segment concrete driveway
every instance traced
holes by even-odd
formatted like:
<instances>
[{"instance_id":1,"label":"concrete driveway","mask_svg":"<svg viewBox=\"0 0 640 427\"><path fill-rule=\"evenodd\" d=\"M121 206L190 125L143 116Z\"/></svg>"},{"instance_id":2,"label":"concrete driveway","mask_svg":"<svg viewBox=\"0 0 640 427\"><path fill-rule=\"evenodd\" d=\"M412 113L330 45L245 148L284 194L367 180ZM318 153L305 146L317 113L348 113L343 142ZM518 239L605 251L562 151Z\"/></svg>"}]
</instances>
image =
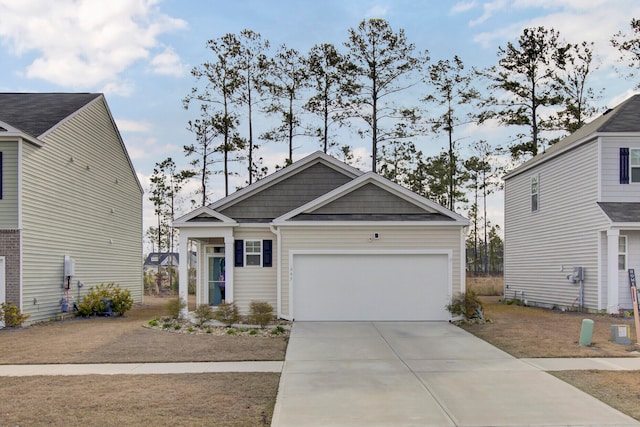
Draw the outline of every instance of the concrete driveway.
<instances>
[{"instance_id":1,"label":"concrete driveway","mask_svg":"<svg viewBox=\"0 0 640 427\"><path fill-rule=\"evenodd\" d=\"M537 426L634 426L640 423L571 386L527 363L516 359L461 329L447 323L428 322L294 322L283 370L272 426Z\"/></svg>"}]
</instances>

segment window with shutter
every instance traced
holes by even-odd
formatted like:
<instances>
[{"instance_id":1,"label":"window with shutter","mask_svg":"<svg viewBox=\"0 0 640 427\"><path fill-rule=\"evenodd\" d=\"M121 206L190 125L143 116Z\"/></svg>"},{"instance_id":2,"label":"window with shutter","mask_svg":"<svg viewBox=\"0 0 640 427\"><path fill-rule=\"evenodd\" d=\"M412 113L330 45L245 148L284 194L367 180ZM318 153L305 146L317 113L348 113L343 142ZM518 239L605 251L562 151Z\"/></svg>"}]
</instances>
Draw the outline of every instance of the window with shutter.
<instances>
[{"instance_id":1,"label":"window with shutter","mask_svg":"<svg viewBox=\"0 0 640 427\"><path fill-rule=\"evenodd\" d=\"M620 184L629 184L629 148L622 147L619 151L620 151L619 162L620 170L620 174L619 178Z\"/></svg>"},{"instance_id":2,"label":"window with shutter","mask_svg":"<svg viewBox=\"0 0 640 427\"><path fill-rule=\"evenodd\" d=\"M234 266L237 267L243 267L244 265L244 241L242 240L235 240L234 243Z\"/></svg>"},{"instance_id":3,"label":"window with shutter","mask_svg":"<svg viewBox=\"0 0 640 427\"><path fill-rule=\"evenodd\" d=\"M272 267L272 240L263 240L262 244L263 246L263 267Z\"/></svg>"}]
</instances>

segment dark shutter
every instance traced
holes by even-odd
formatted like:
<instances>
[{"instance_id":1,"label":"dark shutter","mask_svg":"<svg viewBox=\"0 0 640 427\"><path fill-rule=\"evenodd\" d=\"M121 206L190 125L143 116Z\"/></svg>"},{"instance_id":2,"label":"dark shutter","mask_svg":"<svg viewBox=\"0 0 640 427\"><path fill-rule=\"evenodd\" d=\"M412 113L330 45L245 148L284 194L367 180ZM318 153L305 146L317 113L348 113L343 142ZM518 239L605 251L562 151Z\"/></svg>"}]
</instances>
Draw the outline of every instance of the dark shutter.
<instances>
[{"instance_id":1,"label":"dark shutter","mask_svg":"<svg viewBox=\"0 0 640 427\"><path fill-rule=\"evenodd\" d=\"M235 267L243 267L244 259L244 241L242 240L235 240L234 243L235 247L234 248L234 263Z\"/></svg>"},{"instance_id":2,"label":"dark shutter","mask_svg":"<svg viewBox=\"0 0 640 427\"><path fill-rule=\"evenodd\" d=\"M272 267L272 240L263 240L262 244L263 254L263 267Z\"/></svg>"},{"instance_id":3,"label":"dark shutter","mask_svg":"<svg viewBox=\"0 0 640 427\"><path fill-rule=\"evenodd\" d=\"M629 148L620 148L620 154L619 158L620 164L620 184L629 184Z\"/></svg>"}]
</instances>

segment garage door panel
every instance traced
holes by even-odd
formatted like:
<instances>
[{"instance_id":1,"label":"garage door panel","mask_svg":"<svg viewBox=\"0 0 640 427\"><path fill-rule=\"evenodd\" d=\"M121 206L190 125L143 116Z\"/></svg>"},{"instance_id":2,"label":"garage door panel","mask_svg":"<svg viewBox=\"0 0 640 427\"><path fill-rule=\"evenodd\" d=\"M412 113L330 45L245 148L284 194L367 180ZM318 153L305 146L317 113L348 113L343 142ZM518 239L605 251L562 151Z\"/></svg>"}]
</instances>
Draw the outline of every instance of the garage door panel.
<instances>
[{"instance_id":1,"label":"garage door panel","mask_svg":"<svg viewBox=\"0 0 640 427\"><path fill-rule=\"evenodd\" d=\"M446 320L450 317L444 308L449 299L449 275L448 256L444 254L328 254L294 254L293 259L293 312L295 320Z\"/></svg>"}]
</instances>

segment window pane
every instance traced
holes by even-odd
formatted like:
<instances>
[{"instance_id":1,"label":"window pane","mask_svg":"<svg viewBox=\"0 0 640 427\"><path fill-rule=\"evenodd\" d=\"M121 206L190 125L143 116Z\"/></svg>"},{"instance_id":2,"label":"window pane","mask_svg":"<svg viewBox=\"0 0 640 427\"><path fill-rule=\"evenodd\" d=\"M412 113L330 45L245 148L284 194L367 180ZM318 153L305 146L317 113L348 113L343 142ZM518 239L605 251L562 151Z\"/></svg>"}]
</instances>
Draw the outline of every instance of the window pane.
<instances>
[{"instance_id":1,"label":"window pane","mask_svg":"<svg viewBox=\"0 0 640 427\"><path fill-rule=\"evenodd\" d=\"M259 266L261 265L260 260L260 255L249 255L249 253L246 257L246 265L249 266Z\"/></svg>"},{"instance_id":2,"label":"window pane","mask_svg":"<svg viewBox=\"0 0 640 427\"><path fill-rule=\"evenodd\" d=\"M261 246L261 242L259 241L246 241L246 252L249 253L260 253Z\"/></svg>"},{"instance_id":3,"label":"window pane","mask_svg":"<svg viewBox=\"0 0 640 427\"><path fill-rule=\"evenodd\" d=\"M632 167L631 170L631 182L640 182L640 167Z\"/></svg>"},{"instance_id":4,"label":"window pane","mask_svg":"<svg viewBox=\"0 0 640 427\"><path fill-rule=\"evenodd\" d=\"M531 210L533 211L537 211L538 209L538 198L537 194L535 194L531 196Z\"/></svg>"},{"instance_id":5,"label":"window pane","mask_svg":"<svg viewBox=\"0 0 640 427\"><path fill-rule=\"evenodd\" d=\"M619 245L618 252L623 254L626 253L626 236L620 236L619 239Z\"/></svg>"},{"instance_id":6,"label":"window pane","mask_svg":"<svg viewBox=\"0 0 640 427\"><path fill-rule=\"evenodd\" d=\"M630 162L631 166L640 166L640 149L630 149Z\"/></svg>"},{"instance_id":7,"label":"window pane","mask_svg":"<svg viewBox=\"0 0 640 427\"><path fill-rule=\"evenodd\" d=\"M538 189L537 188L538 186L537 177L533 177L531 180L531 193L537 193Z\"/></svg>"},{"instance_id":8,"label":"window pane","mask_svg":"<svg viewBox=\"0 0 640 427\"><path fill-rule=\"evenodd\" d=\"M626 270L626 255L618 255L618 269L623 271Z\"/></svg>"}]
</instances>

